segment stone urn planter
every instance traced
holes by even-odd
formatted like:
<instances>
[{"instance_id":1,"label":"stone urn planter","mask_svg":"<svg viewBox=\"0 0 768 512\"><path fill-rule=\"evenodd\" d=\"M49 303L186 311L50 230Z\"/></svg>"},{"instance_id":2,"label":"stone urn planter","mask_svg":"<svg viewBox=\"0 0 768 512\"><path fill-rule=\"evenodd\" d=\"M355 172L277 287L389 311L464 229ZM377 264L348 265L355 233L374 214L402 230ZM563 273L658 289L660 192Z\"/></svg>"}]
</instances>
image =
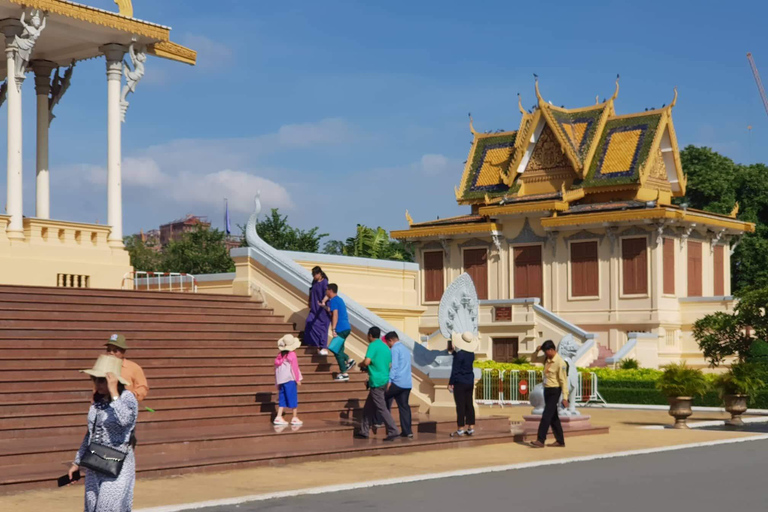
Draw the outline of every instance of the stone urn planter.
<instances>
[{"instance_id":1,"label":"stone urn planter","mask_svg":"<svg viewBox=\"0 0 768 512\"><path fill-rule=\"evenodd\" d=\"M748 395L740 394L733 394L723 396L726 411L731 414L731 419L725 422L726 425L740 427L744 425L741 415L747 411L747 407Z\"/></svg>"},{"instance_id":2,"label":"stone urn planter","mask_svg":"<svg viewBox=\"0 0 768 512\"><path fill-rule=\"evenodd\" d=\"M690 428L685 421L692 415L692 407L693 397L669 397L670 408L669 411L670 416L675 417L675 423L673 428L678 429L686 429Z\"/></svg>"}]
</instances>

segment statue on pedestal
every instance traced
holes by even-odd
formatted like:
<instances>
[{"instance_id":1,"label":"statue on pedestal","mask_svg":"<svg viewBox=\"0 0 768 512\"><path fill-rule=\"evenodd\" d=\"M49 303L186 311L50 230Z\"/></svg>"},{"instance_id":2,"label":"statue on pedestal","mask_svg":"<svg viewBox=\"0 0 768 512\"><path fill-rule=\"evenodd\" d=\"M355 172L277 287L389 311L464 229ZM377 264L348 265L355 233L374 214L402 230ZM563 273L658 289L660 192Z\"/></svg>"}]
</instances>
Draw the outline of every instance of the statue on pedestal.
<instances>
[{"instance_id":1,"label":"statue on pedestal","mask_svg":"<svg viewBox=\"0 0 768 512\"><path fill-rule=\"evenodd\" d=\"M23 83L35 44L44 29L46 25L46 15L37 8L30 13L30 24L26 23L26 12L22 13L20 21L24 29L21 35L14 36L14 45L16 50L15 63L16 78L18 87Z\"/></svg>"}]
</instances>

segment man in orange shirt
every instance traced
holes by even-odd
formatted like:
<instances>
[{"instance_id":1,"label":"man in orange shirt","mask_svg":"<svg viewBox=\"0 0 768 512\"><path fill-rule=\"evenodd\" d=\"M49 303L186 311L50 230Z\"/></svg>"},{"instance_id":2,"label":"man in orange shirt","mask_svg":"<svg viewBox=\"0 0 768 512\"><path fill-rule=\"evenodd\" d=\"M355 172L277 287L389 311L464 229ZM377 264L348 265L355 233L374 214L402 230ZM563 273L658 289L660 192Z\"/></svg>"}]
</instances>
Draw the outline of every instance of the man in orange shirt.
<instances>
[{"instance_id":1,"label":"man in orange shirt","mask_svg":"<svg viewBox=\"0 0 768 512\"><path fill-rule=\"evenodd\" d=\"M122 360L121 376L132 383L125 388L133 392L139 402L146 398L149 388L146 378L142 369L139 365L129 360L125 359L125 353L128 349L124 335L118 334L112 334L106 344L106 352L117 357Z\"/></svg>"}]
</instances>

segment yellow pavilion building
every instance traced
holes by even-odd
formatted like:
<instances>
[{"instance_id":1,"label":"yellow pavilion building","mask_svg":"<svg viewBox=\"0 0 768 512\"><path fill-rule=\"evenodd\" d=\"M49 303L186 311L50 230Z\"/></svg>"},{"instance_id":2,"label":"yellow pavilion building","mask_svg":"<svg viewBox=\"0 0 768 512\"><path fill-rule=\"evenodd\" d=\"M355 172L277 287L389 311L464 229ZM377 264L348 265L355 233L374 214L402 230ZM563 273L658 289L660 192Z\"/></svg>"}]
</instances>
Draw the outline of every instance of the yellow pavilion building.
<instances>
[{"instance_id":1,"label":"yellow pavilion building","mask_svg":"<svg viewBox=\"0 0 768 512\"><path fill-rule=\"evenodd\" d=\"M548 326L561 324L564 332L582 332L582 340L595 339L594 350L580 354L579 365L611 363L626 357L636 357L645 368L683 359L701 366L705 363L691 334L692 323L707 313L732 310L729 255L743 233L754 231L754 225L736 219L737 208L728 217L673 204L673 198L685 196L686 185L672 115L678 94L663 108L618 116L614 106L620 88L617 79L615 92L607 101L576 109L559 108L544 100L536 83L537 106L528 112L520 106L521 119L518 131L478 133L469 122L474 138L456 196L457 203L470 207L466 215L415 224L406 211L409 229L392 232L394 238L415 242L420 269L417 284L420 304L427 309L420 319L420 331L430 343L441 343L432 334L437 328L438 303L445 287L462 272L471 274L481 300L480 325L484 356L502 361L529 354L545 338L559 334Z\"/></svg>"}]
</instances>

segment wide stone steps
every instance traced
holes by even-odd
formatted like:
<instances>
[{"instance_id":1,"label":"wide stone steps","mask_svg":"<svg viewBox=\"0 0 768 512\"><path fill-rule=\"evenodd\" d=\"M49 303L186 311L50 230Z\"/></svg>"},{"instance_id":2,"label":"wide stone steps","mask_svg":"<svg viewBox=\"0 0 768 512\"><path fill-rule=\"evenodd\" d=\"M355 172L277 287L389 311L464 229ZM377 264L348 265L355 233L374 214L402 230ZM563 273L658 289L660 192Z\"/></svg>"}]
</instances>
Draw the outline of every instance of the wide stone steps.
<instances>
[{"instance_id":1,"label":"wide stone steps","mask_svg":"<svg viewBox=\"0 0 768 512\"><path fill-rule=\"evenodd\" d=\"M76 370L90 368L112 332L125 334L129 347L128 357L142 366L150 384L150 395L140 405L137 427L137 456L139 477L247 467L258 465L432 449L511 440L508 419L479 420L477 436L456 441L447 436L456 426L453 420L419 417L416 405L411 410L418 419L416 439L382 443L383 431L369 441L352 440L352 433L366 399L365 374L354 369L349 382L333 382L338 367L333 356L321 356L316 348L301 348L297 352L304 381L299 391L299 414L306 424L299 428L271 426L277 408L274 369L277 339L288 333L297 334L295 325L275 316L273 311L248 298L217 295L0 286L0 493L49 486L64 473L83 439L93 389L89 378Z\"/></svg>"}]
</instances>

